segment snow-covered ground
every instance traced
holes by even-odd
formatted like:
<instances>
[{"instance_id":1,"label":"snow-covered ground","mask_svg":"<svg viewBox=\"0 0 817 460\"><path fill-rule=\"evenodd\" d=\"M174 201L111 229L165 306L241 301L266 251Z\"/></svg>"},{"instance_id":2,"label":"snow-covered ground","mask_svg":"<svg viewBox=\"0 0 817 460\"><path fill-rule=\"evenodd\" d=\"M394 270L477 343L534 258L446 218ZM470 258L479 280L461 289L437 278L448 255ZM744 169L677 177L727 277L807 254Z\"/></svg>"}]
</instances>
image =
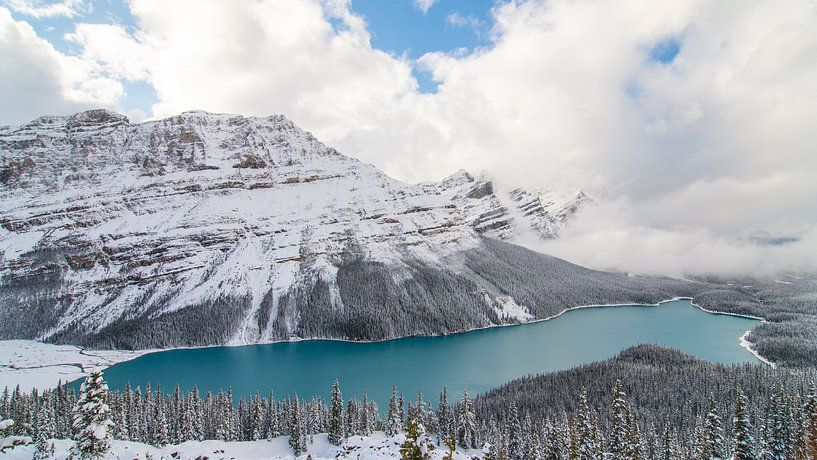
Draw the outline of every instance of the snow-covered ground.
<instances>
[{"instance_id":1,"label":"snow-covered ground","mask_svg":"<svg viewBox=\"0 0 817 460\"><path fill-rule=\"evenodd\" d=\"M375 432L372 436L366 437L356 436L349 438L345 444L339 447L329 445L326 434L315 435L306 452L296 458L288 444L288 437L284 436L269 440L238 442L206 441L191 441L176 445L170 445L159 448L137 442L115 441L106 459L176 459L180 460L193 459L235 459L250 460L273 459L305 459L311 455L312 460L349 459L389 459L400 458L399 448L405 439L404 433L389 438L382 432ZM29 444L9 449L0 454L0 458L11 460L31 459L34 453L34 444ZM55 454L53 459L66 459L73 442L66 440L54 440ZM458 450L453 458L463 460L482 456L479 450L468 451ZM431 452L431 459L440 460L447 452L444 446Z\"/></svg>"},{"instance_id":2,"label":"snow-covered ground","mask_svg":"<svg viewBox=\"0 0 817 460\"><path fill-rule=\"evenodd\" d=\"M114 350L85 350L79 347L70 345L55 345L29 340L0 340L0 389L7 386L12 388L19 384L22 390L29 391L34 388L43 389L55 387L59 381L71 381L86 376L95 367L106 368L120 362L129 360L150 352L151 350L130 351Z\"/></svg>"}]
</instances>

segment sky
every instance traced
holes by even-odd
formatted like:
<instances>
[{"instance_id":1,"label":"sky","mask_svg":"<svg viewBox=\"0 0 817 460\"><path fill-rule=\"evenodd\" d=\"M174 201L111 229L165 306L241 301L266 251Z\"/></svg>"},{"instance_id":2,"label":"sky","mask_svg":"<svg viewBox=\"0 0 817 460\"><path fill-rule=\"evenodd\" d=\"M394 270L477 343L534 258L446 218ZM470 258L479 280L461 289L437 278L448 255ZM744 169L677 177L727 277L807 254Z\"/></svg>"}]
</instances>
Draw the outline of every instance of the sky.
<instances>
[{"instance_id":1,"label":"sky","mask_svg":"<svg viewBox=\"0 0 817 460\"><path fill-rule=\"evenodd\" d=\"M174 1L0 0L0 124L20 124L44 114L67 114L97 106L122 111L135 122L197 109L253 115L284 114L326 143L406 181L438 180L461 168L488 176L501 186L587 191L597 198L555 242L529 241L529 246L593 267L680 276L699 273L752 274L817 268L817 60L817 3L813 0L680 0L668 3L645 0L332 0Z\"/></svg>"}]
</instances>

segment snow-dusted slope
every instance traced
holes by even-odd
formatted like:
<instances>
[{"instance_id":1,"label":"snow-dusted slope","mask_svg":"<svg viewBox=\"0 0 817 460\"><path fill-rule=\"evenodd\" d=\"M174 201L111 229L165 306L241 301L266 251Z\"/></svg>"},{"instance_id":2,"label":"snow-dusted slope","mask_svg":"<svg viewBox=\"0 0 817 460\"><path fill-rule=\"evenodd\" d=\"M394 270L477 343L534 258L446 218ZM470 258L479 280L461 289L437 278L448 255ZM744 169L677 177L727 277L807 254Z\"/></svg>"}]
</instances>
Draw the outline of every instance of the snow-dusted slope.
<instances>
[{"instance_id":1,"label":"snow-dusted slope","mask_svg":"<svg viewBox=\"0 0 817 460\"><path fill-rule=\"evenodd\" d=\"M586 198L581 194L570 200L516 190L508 195L518 208L511 213L494 192L492 184L461 171L441 182L410 185L388 177L374 167L338 153L281 116L255 118L193 111L163 120L131 125L125 116L99 109L64 117L47 116L20 127L0 127L0 337L49 339L107 346L166 346L182 344L249 343L300 336L375 339L424 332L445 332L532 317L497 287L462 275L455 261L484 244L480 233L513 241L518 224L512 216L521 214L544 237L553 237ZM411 311L411 305L420 305L417 295L440 304L433 314ZM450 307L431 291L439 284L452 283ZM406 326L419 315L436 326ZM407 286L395 301L377 289L395 296L391 285ZM374 331L366 328L371 318L383 322ZM503 314L502 305L513 305L513 315Z\"/></svg>"},{"instance_id":2,"label":"snow-dusted slope","mask_svg":"<svg viewBox=\"0 0 817 460\"><path fill-rule=\"evenodd\" d=\"M498 189L489 178L476 179L463 169L455 174L438 183L428 183L423 185L431 190L437 190L457 202L464 211L466 219L478 232L504 240L513 241L523 232L531 230L542 239L557 238L560 232L583 206L593 201L591 197L581 190L572 193L558 192L542 188L530 191L520 188L515 188L508 190Z\"/></svg>"}]
</instances>

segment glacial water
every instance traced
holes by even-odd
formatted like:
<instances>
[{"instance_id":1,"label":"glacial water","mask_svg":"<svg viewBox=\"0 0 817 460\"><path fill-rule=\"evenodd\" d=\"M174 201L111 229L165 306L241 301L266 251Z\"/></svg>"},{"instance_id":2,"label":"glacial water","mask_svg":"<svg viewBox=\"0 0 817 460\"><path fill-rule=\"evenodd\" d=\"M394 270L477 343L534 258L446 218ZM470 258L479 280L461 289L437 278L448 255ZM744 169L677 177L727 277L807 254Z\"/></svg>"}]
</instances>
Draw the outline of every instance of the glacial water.
<instances>
[{"instance_id":1,"label":"glacial water","mask_svg":"<svg viewBox=\"0 0 817 460\"><path fill-rule=\"evenodd\" d=\"M178 384L185 390L197 385L202 393L231 387L235 398L259 393L266 396L271 388L278 399L297 393L301 399L316 395L327 398L333 381L338 377L345 398L362 396L365 388L382 409L385 405L393 383L413 401L418 390L435 403L443 386L447 386L451 399L458 398L466 387L471 394L481 393L520 376L566 369L610 357L630 346L646 343L664 344L708 360L723 363L757 362L756 358L739 344L739 337L756 324L756 320L704 312L685 300L676 300L656 306L624 306L575 309L551 320L516 326L493 328L440 337L415 337L376 343L356 343L326 340L315 340L235 347L218 347L173 350L151 354L110 367L104 374L111 387L121 389L128 381L132 386L159 385L168 393Z\"/></svg>"}]
</instances>

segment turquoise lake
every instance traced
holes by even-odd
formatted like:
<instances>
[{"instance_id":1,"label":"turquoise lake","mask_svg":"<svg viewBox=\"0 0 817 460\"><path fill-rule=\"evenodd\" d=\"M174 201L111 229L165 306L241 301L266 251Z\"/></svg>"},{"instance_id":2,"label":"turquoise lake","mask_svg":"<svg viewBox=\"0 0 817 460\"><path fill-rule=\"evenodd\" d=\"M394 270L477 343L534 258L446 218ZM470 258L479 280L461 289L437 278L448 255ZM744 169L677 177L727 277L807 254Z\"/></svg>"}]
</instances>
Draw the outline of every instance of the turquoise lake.
<instances>
[{"instance_id":1,"label":"turquoise lake","mask_svg":"<svg viewBox=\"0 0 817 460\"><path fill-rule=\"evenodd\" d=\"M706 313L685 300L675 300L655 306L623 306L575 309L549 321L506 327L493 328L440 337L415 337L375 343L359 343L325 340L314 340L234 347L219 347L173 350L151 354L110 367L105 374L111 388L121 388L128 382L133 386L160 385L166 393L177 385L189 390L195 383L202 393L232 387L235 399L260 392L264 396L272 389L278 399L297 393L300 398L328 397L332 382L338 377L345 399L362 396L364 390L384 409L393 383L412 400L420 389L427 399L436 402L442 386L447 386L450 399L458 398L466 387L471 394L480 393L522 376L566 369L610 357L628 347L645 343L664 344L714 362L727 363L760 362L739 344L739 337L759 322L752 319Z\"/></svg>"}]
</instances>

